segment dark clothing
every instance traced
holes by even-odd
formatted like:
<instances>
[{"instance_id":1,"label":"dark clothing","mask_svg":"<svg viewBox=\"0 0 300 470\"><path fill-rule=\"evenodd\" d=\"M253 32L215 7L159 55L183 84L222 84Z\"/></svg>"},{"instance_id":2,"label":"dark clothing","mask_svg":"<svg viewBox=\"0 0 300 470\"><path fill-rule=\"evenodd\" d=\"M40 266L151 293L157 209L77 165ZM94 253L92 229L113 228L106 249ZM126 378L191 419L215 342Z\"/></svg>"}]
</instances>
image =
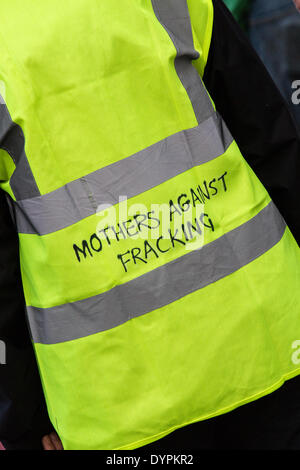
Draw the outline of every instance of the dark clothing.
<instances>
[{"instance_id":1,"label":"dark clothing","mask_svg":"<svg viewBox=\"0 0 300 470\"><path fill-rule=\"evenodd\" d=\"M300 387L300 376L286 382L282 387L271 394L236 409L220 416L186 426L157 441L145 446L141 450L150 453L167 450L185 449L190 450L300 450L300 403L299 399Z\"/></svg>"},{"instance_id":2,"label":"dark clothing","mask_svg":"<svg viewBox=\"0 0 300 470\"><path fill-rule=\"evenodd\" d=\"M0 366L0 440L6 448L15 448L19 449L36 448L40 445L40 437L52 429L46 410L35 357L27 326L25 315L24 300L20 276L18 258L18 241L16 231L9 212L4 192L0 191L0 303L1 307L0 322L0 339L6 344L6 364Z\"/></svg>"},{"instance_id":3,"label":"dark clothing","mask_svg":"<svg viewBox=\"0 0 300 470\"><path fill-rule=\"evenodd\" d=\"M212 41L204 78L204 82L215 103L237 142L245 158L263 183L281 212L296 239L300 243L300 220L298 206L300 199L300 137L283 99L261 62L227 9L220 0L214 0L214 24ZM9 447L17 449L26 448L39 449L41 437L51 429L46 410L36 364L25 320L24 305L19 269L17 240L14 227L9 215L3 194L0 194L0 303L1 307L0 326L0 338L7 344L7 364L0 366L0 440L9 441ZM221 417L184 427L156 443L150 445L164 445L167 439L175 440L170 446L177 449L189 448L191 443L198 448L202 448L201 442L205 433L217 433L214 423L225 421L223 427L219 427L221 434L226 429L238 438L240 426L247 433L249 429L259 428L266 419L265 427L272 426L273 412L286 418L286 422L277 432L285 434L287 425L289 434L294 432L294 426L300 419L294 392L290 394L289 389L299 388L299 379L293 379L277 392ZM278 448L288 446L287 437L278 437ZM247 437L249 446L257 447L251 432ZM231 446L230 439L224 435L223 445ZM286 415L286 407L290 408L292 414ZM248 419L252 420L253 426L248 428ZM198 429L202 437L198 440Z\"/></svg>"}]
</instances>

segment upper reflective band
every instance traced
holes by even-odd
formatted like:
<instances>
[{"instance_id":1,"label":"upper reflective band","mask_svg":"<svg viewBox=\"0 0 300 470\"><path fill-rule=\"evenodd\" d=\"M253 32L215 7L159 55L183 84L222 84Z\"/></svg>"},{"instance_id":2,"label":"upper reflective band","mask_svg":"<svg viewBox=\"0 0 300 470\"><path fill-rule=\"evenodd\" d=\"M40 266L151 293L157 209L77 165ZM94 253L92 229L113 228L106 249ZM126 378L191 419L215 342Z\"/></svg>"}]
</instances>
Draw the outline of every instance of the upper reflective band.
<instances>
[{"instance_id":1,"label":"upper reflective band","mask_svg":"<svg viewBox=\"0 0 300 470\"><path fill-rule=\"evenodd\" d=\"M73 340L113 328L137 317L169 304L189 294L229 275L246 265L269 250L282 239L286 226L285 222L275 206L272 202L256 216L244 224L198 250L190 252L129 282L117 286L106 292L87 299L51 308L45 308L27 307L30 324L34 343L52 344Z\"/></svg>"},{"instance_id":2,"label":"upper reflective band","mask_svg":"<svg viewBox=\"0 0 300 470\"><path fill-rule=\"evenodd\" d=\"M174 64L178 75L191 101L198 123L200 123L207 119L212 113L213 106L205 87L197 71L193 66L191 61L199 58L199 54L194 47L190 16L186 0L152 0L153 9L159 21L169 35L176 49L177 53Z\"/></svg>"},{"instance_id":3,"label":"upper reflective band","mask_svg":"<svg viewBox=\"0 0 300 470\"><path fill-rule=\"evenodd\" d=\"M22 233L45 235L60 230L96 213L98 206L102 204L118 204L120 194L130 198L148 190L188 170L193 167L209 161L223 154L231 143L233 139L221 118L214 112L212 116L198 126L175 134L129 157L94 172L80 179L73 181L51 193L22 201L18 201L16 205L16 216L18 231Z\"/></svg>"},{"instance_id":4,"label":"upper reflective band","mask_svg":"<svg viewBox=\"0 0 300 470\"><path fill-rule=\"evenodd\" d=\"M6 151L14 161L16 168L10 180L10 185L17 200L18 199L23 199L41 195L32 173L25 151L25 140L23 132L19 125L13 122L10 115L7 107L2 97L0 97L0 148Z\"/></svg>"}]
</instances>

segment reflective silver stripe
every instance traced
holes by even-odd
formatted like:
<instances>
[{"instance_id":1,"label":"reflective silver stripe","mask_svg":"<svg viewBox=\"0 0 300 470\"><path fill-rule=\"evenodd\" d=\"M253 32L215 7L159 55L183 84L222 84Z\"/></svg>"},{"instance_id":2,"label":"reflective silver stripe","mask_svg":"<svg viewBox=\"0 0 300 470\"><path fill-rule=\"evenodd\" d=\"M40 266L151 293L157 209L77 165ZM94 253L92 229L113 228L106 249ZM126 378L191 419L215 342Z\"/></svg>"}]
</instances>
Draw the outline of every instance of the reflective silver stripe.
<instances>
[{"instance_id":1,"label":"reflective silver stripe","mask_svg":"<svg viewBox=\"0 0 300 470\"><path fill-rule=\"evenodd\" d=\"M130 320L176 301L181 298L229 275L246 265L269 250L280 241L284 233L286 224L275 206L272 202L251 220L198 250L191 252L125 284L119 285L104 293L87 299L51 308L43 308L27 307L34 342L48 344L53 344L76 339L114 328Z\"/></svg>"},{"instance_id":2,"label":"reflective silver stripe","mask_svg":"<svg viewBox=\"0 0 300 470\"><path fill-rule=\"evenodd\" d=\"M233 139L221 118L215 113L211 117L197 127L177 133L131 156L92 173L81 179L76 180L48 194L18 202L16 209L17 224L19 233L35 233L42 235L54 232L69 226L95 213L98 206L102 204L118 204L120 195L130 198L150 189L188 170L192 167L205 163L223 154L231 143Z\"/></svg>"},{"instance_id":3,"label":"reflective silver stripe","mask_svg":"<svg viewBox=\"0 0 300 470\"><path fill-rule=\"evenodd\" d=\"M8 152L15 164L16 168L10 180L10 185L17 200L35 197L40 195L40 193L30 167L25 151L25 140L23 132L19 125L13 122L10 115L7 107L2 97L1 96L0 107L0 148Z\"/></svg>"},{"instance_id":4,"label":"reflective silver stripe","mask_svg":"<svg viewBox=\"0 0 300 470\"><path fill-rule=\"evenodd\" d=\"M195 50L194 45L189 12L186 0L152 0L153 9L156 15L158 20L166 30L174 44L177 51L177 55L175 59L175 67L178 75L190 99L197 119L199 124L208 118L212 113L213 106L203 83L197 71L192 64L192 60L198 59L199 53Z\"/></svg>"}]
</instances>

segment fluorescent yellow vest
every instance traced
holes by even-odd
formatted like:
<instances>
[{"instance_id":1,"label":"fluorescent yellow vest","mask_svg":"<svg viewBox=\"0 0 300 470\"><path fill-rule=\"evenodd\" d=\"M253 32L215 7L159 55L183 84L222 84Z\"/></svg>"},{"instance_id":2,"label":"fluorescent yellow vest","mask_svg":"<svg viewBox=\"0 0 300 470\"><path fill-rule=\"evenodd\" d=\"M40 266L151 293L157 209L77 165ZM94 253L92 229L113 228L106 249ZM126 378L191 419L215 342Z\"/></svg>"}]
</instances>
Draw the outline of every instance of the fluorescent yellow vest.
<instances>
[{"instance_id":1,"label":"fluorescent yellow vest","mask_svg":"<svg viewBox=\"0 0 300 470\"><path fill-rule=\"evenodd\" d=\"M213 23L213 8L210 0L71 0L59 1L7 0L0 3L0 76L3 99L1 106L1 132L0 183L11 197L19 234L21 268L29 323L50 417L66 449L134 449L156 440L182 426L221 414L269 393L300 372L300 279L299 248L263 186L248 166L209 97L201 80L208 55Z\"/></svg>"}]
</instances>

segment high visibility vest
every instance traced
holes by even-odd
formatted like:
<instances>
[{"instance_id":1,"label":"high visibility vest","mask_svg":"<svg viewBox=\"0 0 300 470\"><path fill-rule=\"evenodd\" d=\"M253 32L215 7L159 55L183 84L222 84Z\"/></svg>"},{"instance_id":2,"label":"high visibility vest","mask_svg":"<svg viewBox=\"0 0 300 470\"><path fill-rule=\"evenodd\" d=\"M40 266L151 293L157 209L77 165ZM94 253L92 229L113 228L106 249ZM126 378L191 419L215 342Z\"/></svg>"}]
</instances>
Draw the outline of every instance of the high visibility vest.
<instances>
[{"instance_id":1,"label":"high visibility vest","mask_svg":"<svg viewBox=\"0 0 300 470\"><path fill-rule=\"evenodd\" d=\"M0 2L1 151L0 156L1 186L9 193L20 241L20 263L29 324L50 418L66 449L135 449L156 440L185 425L220 415L274 391L300 372L300 249L263 185L249 167L201 81L210 48L213 20L212 0L71 0L59 1L9 0Z\"/></svg>"}]
</instances>

